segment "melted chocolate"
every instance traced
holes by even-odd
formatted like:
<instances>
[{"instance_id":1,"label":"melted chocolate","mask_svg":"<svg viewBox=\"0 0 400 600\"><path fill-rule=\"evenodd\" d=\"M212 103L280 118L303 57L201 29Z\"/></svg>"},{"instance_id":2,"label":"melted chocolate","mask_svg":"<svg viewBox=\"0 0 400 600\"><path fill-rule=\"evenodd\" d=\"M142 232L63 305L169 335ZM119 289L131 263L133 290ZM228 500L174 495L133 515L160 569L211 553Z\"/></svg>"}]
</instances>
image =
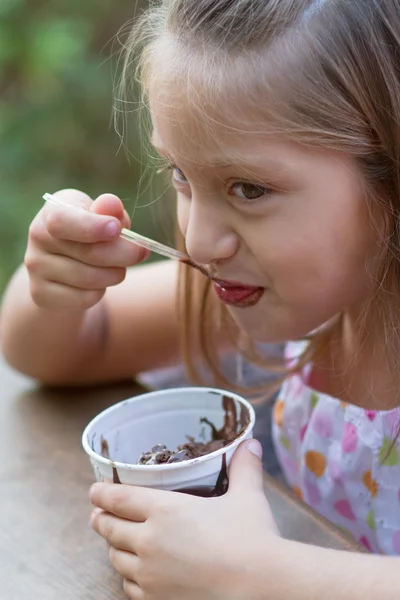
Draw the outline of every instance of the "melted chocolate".
<instances>
[{"instance_id":1,"label":"melted chocolate","mask_svg":"<svg viewBox=\"0 0 400 600\"><path fill-rule=\"evenodd\" d=\"M183 488L175 490L177 492L206 498L215 497L215 486L192 486L194 487Z\"/></svg>"},{"instance_id":2,"label":"melted chocolate","mask_svg":"<svg viewBox=\"0 0 400 600\"><path fill-rule=\"evenodd\" d=\"M114 463L112 463L113 481L114 482L112 483L121 484L121 482L118 473L117 469Z\"/></svg>"},{"instance_id":3,"label":"melted chocolate","mask_svg":"<svg viewBox=\"0 0 400 600\"><path fill-rule=\"evenodd\" d=\"M240 418L239 418L241 433L246 429L250 422L250 417L248 409L242 404L240 406Z\"/></svg>"},{"instance_id":4,"label":"melted chocolate","mask_svg":"<svg viewBox=\"0 0 400 600\"><path fill-rule=\"evenodd\" d=\"M200 422L208 425L211 429L211 441L206 443L196 441L192 438L188 438L189 441L179 446L176 451L172 451L164 445L156 445L149 451L142 453L137 462L137 464L143 465L168 464L192 459L200 457L220 449L224 447L236 439L244 430L249 422L249 415L245 406L241 405L239 420L238 418L236 404L232 397L226 395L222 397L222 404L224 411L224 423L222 429L217 429L215 425L208 419L204 417L200 419Z\"/></svg>"},{"instance_id":5,"label":"melted chocolate","mask_svg":"<svg viewBox=\"0 0 400 600\"><path fill-rule=\"evenodd\" d=\"M202 266L194 262L190 259L186 259L180 259L180 262L184 264L192 267L199 271L209 279L213 279L213 278L208 272L205 267Z\"/></svg>"},{"instance_id":6,"label":"melted chocolate","mask_svg":"<svg viewBox=\"0 0 400 600\"><path fill-rule=\"evenodd\" d=\"M101 456L102 456L107 459L110 460L110 456L109 447L107 440L101 434L100 440L101 444L101 448L100 452ZM113 476L113 483L121 484L117 469L114 462L111 461Z\"/></svg>"},{"instance_id":7,"label":"melted chocolate","mask_svg":"<svg viewBox=\"0 0 400 600\"><path fill-rule=\"evenodd\" d=\"M109 459L110 457L109 450L109 446L107 440L101 435L100 441L101 443L101 449L100 454L105 458Z\"/></svg>"},{"instance_id":8,"label":"melted chocolate","mask_svg":"<svg viewBox=\"0 0 400 600\"><path fill-rule=\"evenodd\" d=\"M223 495L227 492L229 485L228 473L227 468L226 453L222 457L222 464L221 468L214 490L214 495L219 496Z\"/></svg>"},{"instance_id":9,"label":"melted chocolate","mask_svg":"<svg viewBox=\"0 0 400 600\"><path fill-rule=\"evenodd\" d=\"M183 488L178 489L174 491L182 493L203 497L211 498L212 497L218 497L223 495L227 492L229 485L228 474L227 470L226 457L225 453L222 457L222 466L215 486L194 486Z\"/></svg>"}]
</instances>

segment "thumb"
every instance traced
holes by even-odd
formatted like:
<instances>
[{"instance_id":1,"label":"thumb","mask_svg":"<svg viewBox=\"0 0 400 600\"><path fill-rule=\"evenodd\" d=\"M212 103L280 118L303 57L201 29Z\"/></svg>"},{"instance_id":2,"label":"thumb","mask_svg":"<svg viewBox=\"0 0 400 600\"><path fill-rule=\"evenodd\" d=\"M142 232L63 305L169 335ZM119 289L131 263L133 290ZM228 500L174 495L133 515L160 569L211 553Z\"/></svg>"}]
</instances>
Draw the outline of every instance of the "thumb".
<instances>
[{"instance_id":1,"label":"thumb","mask_svg":"<svg viewBox=\"0 0 400 600\"><path fill-rule=\"evenodd\" d=\"M263 469L261 460L262 456L262 448L260 443L255 438L241 443L234 455L231 462L229 472L229 492L235 492L236 489L254 491L263 491Z\"/></svg>"},{"instance_id":2,"label":"thumb","mask_svg":"<svg viewBox=\"0 0 400 600\"><path fill-rule=\"evenodd\" d=\"M122 202L116 195L109 193L105 193L101 195L91 204L90 209L91 212L102 215L112 216L118 219L123 227L130 227L130 220L128 215L124 209L124 206Z\"/></svg>"}]
</instances>

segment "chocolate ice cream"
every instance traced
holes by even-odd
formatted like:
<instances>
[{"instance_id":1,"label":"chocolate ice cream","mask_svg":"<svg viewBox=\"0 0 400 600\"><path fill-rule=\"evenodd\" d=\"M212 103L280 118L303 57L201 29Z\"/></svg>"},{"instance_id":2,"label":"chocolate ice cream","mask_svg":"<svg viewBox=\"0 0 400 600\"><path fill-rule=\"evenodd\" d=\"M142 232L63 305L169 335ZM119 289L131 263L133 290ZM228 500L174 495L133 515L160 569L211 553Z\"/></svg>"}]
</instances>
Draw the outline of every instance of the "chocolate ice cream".
<instances>
[{"instance_id":1,"label":"chocolate ice cream","mask_svg":"<svg viewBox=\"0 0 400 600\"><path fill-rule=\"evenodd\" d=\"M143 452L136 463L142 465L147 465L170 464L200 457L220 449L232 442L241 434L248 424L249 420L249 414L242 405L239 420L237 417L237 412L236 405L233 399L228 396L224 396L222 401L225 414L223 427L219 430L206 418L202 418L200 422L210 426L212 434L212 439L208 442L201 442L197 441L193 438L189 437L187 442L179 445L176 451L168 449L165 445L159 444L155 446L149 451Z\"/></svg>"},{"instance_id":2,"label":"chocolate ice cream","mask_svg":"<svg viewBox=\"0 0 400 600\"><path fill-rule=\"evenodd\" d=\"M221 448L226 444L224 440L214 440L207 443L197 442L193 439L191 439L187 442L178 446L177 450L173 451L169 449L164 445L159 444L155 446L149 451L142 453L136 464L143 465L167 464L185 461L205 455Z\"/></svg>"}]
</instances>

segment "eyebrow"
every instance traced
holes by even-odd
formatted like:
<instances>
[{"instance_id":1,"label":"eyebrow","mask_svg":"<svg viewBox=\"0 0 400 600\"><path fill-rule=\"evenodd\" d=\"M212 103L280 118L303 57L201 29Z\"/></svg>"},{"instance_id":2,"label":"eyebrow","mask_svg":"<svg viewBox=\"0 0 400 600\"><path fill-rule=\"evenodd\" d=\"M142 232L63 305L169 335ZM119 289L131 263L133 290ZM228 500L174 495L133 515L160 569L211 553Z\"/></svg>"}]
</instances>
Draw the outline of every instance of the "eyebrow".
<instances>
[{"instance_id":1,"label":"eyebrow","mask_svg":"<svg viewBox=\"0 0 400 600\"><path fill-rule=\"evenodd\" d=\"M245 159L239 160L227 157L225 160L217 157L201 164L197 162L197 166L212 167L221 169L234 168L239 168L248 169L252 168L261 169L272 169L279 172L284 172L288 170L282 163L270 157L266 156L260 157L260 153L259 155L249 157ZM165 148L158 144L152 138L152 144L155 150L173 165L176 164L172 157Z\"/></svg>"},{"instance_id":2,"label":"eyebrow","mask_svg":"<svg viewBox=\"0 0 400 600\"><path fill-rule=\"evenodd\" d=\"M202 163L196 163L197 166L210 166L218 168L225 168L232 167L235 165L231 162L222 161L214 160L210 160ZM153 145L153 146L157 152L161 155L172 164L175 164L179 161L175 161L170 155L167 150L161 147L157 146Z\"/></svg>"}]
</instances>

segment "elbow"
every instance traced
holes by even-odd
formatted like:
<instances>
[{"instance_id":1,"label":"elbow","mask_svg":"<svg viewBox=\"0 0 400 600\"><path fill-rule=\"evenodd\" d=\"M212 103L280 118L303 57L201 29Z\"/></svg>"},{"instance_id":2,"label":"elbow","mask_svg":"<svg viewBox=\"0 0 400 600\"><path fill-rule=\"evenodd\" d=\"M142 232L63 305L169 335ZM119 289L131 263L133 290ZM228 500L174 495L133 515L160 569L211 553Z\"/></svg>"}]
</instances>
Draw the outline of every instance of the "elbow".
<instances>
[{"instance_id":1,"label":"elbow","mask_svg":"<svg viewBox=\"0 0 400 600\"><path fill-rule=\"evenodd\" d=\"M4 363L13 370L24 376L40 381L42 380L40 373L36 372L35 373L35 369L30 368L19 352L15 351L15 349L11 343L1 335L0 338L0 347L1 357Z\"/></svg>"},{"instance_id":2,"label":"elbow","mask_svg":"<svg viewBox=\"0 0 400 600\"><path fill-rule=\"evenodd\" d=\"M4 363L13 370L26 377L44 385L62 385L61 377L54 370L52 373L48 366L43 365L41 361L33 360L32 356L26 356L22 348L19 347L11 337L4 333L0 326L0 348L1 358Z\"/></svg>"}]
</instances>

